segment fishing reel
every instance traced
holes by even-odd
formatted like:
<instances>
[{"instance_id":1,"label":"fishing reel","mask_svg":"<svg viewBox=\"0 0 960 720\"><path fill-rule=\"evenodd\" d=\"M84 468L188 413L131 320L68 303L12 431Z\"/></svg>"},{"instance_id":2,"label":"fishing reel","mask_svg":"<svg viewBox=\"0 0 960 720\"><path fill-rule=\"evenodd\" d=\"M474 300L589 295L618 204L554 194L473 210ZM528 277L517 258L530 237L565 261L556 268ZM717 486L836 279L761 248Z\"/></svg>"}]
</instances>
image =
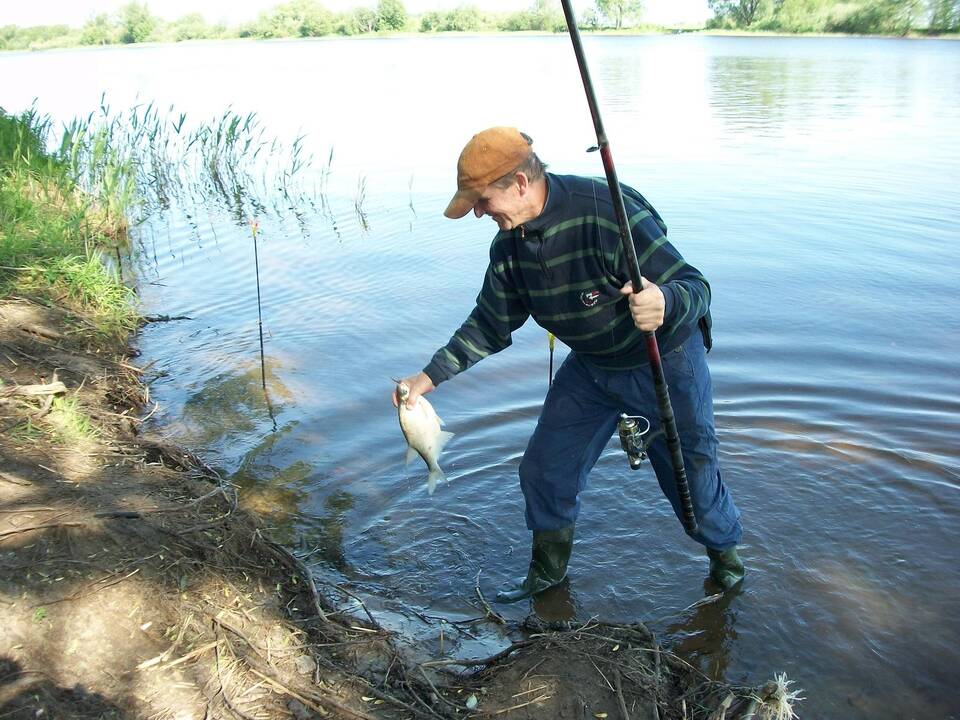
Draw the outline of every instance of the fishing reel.
<instances>
[{"instance_id":1,"label":"fishing reel","mask_svg":"<svg viewBox=\"0 0 960 720\"><path fill-rule=\"evenodd\" d=\"M643 416L630 416L625 413L621 413L618 423L618 433L622 449L626 452L630 468L635 471L640 468L643 460L647 457L646 449L647 445L643 436L651 430L651 422ZM645 428L640 422L645 423Z\"/></svg>"}]
</instances>

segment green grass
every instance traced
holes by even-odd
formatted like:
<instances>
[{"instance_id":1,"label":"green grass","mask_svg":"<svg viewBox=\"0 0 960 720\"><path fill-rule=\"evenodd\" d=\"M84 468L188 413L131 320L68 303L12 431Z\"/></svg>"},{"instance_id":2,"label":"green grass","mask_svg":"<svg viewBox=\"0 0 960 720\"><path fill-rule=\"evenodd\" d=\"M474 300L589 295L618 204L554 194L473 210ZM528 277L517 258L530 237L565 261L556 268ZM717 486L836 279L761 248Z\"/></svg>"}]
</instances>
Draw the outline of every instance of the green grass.
<instances>
[{"instance_id":1,"label":"green grass","mask_svg":"<svg viewBox=\"0 0 960 720\"><path fill-rule=\"evenodd\" d=\"M99 436L100 431L84 411L75 397L58 398L54 399L50 413L44 417L44 423L50 430L55 440L61 443L72 445L81 442L94 440Z\"/></svg>"},{"instance_id":2,"label":"green grass","mask_svg":"<svg viewBox=\"0 0 960 720\"><path fill-rule=\"evenodd\" d=\"M135 327L136 321L132 292L101 259L104 249L118 246L119 238L126 238L126 213L130 203L129 186L117 181L129 164L120 161L116 154L98 156L100 177L113 178L95 188L95 195L80 186L76 164L72 166L69 155L47 151L50 123L31 110L14 117L0 110L0 295L23 294L56 300L83 314L102 335L119 336Z\"/></svg>"},{"instance_id":3,"label":"green grass","mask_svg":"<svg viewBox=\"0 0 960 720\"><path fill-rule=\"evenodd\" d=\"M81 311L100 334L110 337L122 337L136 328L138 316L134 308L136 298L132 290L123 284L110 270L97 252L86 258L70 255L53 259L42 265L31 266L21 272L20 288L35 293L53 293L55 298Z\"/></svg>"},{"instance_id":4,"label":"green grass","mask_svg":"<svg viewBox=\"0 0 960 720\"><path fill-rule=\"evenodd\" d=\"M30 418L18 424L6 431L7 436L15 442L23 443L30 442L40 439L43 435L42 431L34 425Z\"/></svg>"}]
</instances>

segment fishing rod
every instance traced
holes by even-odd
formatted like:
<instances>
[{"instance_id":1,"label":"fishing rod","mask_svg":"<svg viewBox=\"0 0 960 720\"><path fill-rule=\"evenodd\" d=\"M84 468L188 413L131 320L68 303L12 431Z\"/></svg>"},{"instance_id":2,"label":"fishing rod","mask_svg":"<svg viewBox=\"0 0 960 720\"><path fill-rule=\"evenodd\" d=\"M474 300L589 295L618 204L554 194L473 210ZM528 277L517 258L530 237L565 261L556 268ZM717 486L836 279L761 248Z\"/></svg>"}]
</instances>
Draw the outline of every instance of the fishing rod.
<instances>
[{"instance_id":1,"label":"fishing rod","mask_svg":"<svg viewBox=\"0 0 960 720\"><path fill-rule=\"evenodd\" d=\"M580 36L570 0L561 0L564 13L596 133L600 152L619 227L620 236L635 294L642 290L641 273L625 208L622 192L601 118L598 103L590 77ZM655 333L651 331L643 331L650 365L653 377L661 424L664 431L674 473L675 482L682 509L684 528L689 535L698 532L698 523L694 514L679 438Z\"/></svg>"}]
</instances>

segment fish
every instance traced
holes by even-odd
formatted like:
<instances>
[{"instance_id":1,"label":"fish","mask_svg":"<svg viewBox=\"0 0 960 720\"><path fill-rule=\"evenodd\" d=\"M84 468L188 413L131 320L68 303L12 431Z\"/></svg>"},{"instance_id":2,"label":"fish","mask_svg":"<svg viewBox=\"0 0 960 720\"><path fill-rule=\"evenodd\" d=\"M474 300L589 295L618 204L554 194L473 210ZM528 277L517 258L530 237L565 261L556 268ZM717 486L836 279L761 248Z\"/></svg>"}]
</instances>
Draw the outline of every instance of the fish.
<instances>
[{"instance_id":1,"label":"fish","mask_svg":"<svg viewBox=\"0 0 960 720\"><path fill-rule=\"evenodd\" d=\"M450 439L454 437L454 433L440 430L444 424L430 403L421 395L412 409L407 407L406 402L409 395L409 388L404 382L398 382L398 413L401 430L408 445L404 463L408 465L418 455L423 459L429 471L427 479L428 495L433 495L438 481L446 481L446 476L438 464L438 459L443 448Z\"/></svg>"}]
</instances>

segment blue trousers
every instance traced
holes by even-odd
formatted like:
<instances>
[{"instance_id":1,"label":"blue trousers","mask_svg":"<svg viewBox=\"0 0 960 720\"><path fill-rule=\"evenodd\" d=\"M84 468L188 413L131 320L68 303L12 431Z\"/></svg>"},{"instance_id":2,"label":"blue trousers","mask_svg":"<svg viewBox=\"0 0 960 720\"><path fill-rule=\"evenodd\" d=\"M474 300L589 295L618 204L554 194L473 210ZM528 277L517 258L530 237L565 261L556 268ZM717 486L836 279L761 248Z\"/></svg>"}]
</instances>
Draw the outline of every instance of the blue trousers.
<instances>
[{"instance_id":1,"label":"blue trousers","mask_svg":"<svg viewBox=\"0 0 960 720\"><path fill-rule=\"evenodd\" d=\"M534 531L559 529L575 523L580 509L579 493L585 489L589 473L615 431L620 412L645 416L651 423L651 434L660 430L659 412L650 367L617 371L598 369L572 352L558 371L544 403L536 429L529 442L519 468L520 484L525 499L527 528ZM676 421L694 512L700 528L692 539L710 548L724 550L741 542L742 531L739 512L722 479L717 458L717 444L713 414L712 384L700 333L695 331L681 346L662 355L662 364ZM668 498L679 520L683 518L665 437L661 432L648 448L648 455L663 494ZM631 473L623 456L624 475Z\"/></svg>"}]
</instances>

